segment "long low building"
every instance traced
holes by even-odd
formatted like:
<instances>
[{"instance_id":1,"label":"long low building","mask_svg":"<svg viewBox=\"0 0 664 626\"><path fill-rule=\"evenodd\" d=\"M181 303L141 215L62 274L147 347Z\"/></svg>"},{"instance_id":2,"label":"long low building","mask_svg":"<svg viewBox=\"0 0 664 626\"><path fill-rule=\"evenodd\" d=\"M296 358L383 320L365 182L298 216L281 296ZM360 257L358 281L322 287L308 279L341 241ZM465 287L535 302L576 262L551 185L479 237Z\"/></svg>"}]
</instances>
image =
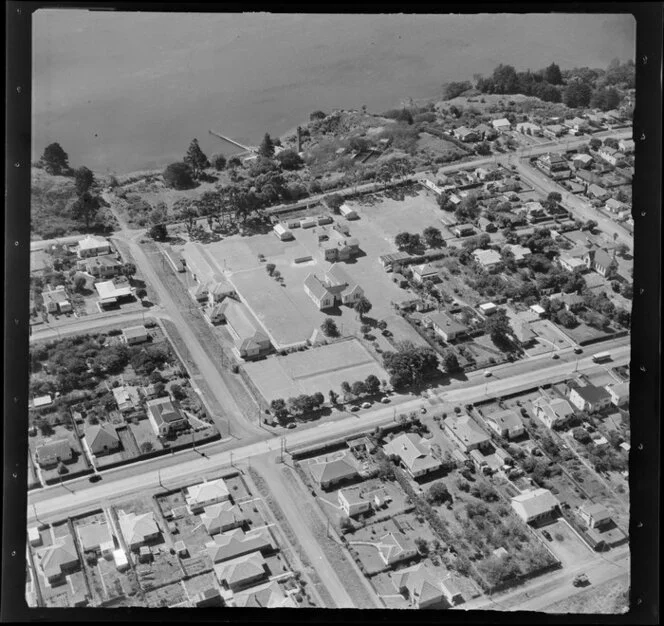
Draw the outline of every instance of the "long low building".
<instances>
[{"instance_id":1,"label":"long low building","mask_svg":"<svg viewBox=\"0 0 664 626\"><path fill-rule=\"evenodd\" d=\"M541 488L519 494L511 499L511 506L520 518L525 522L534 525L540 524L553 519L559 509L559 502L549 490Z\"/></svg>"}]
</instances>

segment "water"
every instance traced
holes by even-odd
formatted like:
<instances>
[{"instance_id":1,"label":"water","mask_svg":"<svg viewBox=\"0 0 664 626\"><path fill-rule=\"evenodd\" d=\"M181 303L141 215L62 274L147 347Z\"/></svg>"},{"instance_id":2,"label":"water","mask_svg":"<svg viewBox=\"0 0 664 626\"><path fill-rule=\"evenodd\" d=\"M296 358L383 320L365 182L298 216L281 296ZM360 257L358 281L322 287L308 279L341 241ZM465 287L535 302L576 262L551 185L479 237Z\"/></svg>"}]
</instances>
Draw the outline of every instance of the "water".
<instances>
[{"instance_id":1,"label":"water","mask_svg":"<svg viewBox=\"0 0 664 626\"><path fill-rule=\"evenodd\" d=\"M46 144L57 140L69 154L71 165L119 173L162 166L182 158L191 139L196 136L207 154L232 150L227 144L207 134L212 128L245 144L257 145L266 131L277 137L307 119L311 111L366 107L377 112L396 106L404 99L436 96L445 81L471 79L474 73L488 74L500 62L535 70L555 61L563 68L577 66L604 67L614 58L634 58L635 26L631 16L585 15L478 16L318 15L114 13L73 10L39 10L34 17L33 56L33 158L38 158Z\"/></svg>"}]
</instances>

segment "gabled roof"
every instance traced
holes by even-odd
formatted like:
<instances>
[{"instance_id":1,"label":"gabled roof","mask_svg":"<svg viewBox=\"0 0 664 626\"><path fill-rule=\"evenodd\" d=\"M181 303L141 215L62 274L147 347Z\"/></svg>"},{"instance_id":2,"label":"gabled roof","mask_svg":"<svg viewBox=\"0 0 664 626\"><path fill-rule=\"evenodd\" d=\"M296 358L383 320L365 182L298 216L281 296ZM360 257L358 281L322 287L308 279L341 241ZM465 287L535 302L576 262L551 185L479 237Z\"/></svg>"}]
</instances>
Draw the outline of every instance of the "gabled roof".
<instances>
[{"instance_id":1,"label":"gabled roof","mask_svg":"<svg viewBox=\"0 0 664 626\"><path fill-rule=\"evenodd\" d=\"M444 420L445 425L462 441L468 446L476 444L480 444L490 440L489 435L467 414L458 415L454 414Z\"/></svg>"},{"instance_id":2,"label":"gabled roof","mask_svg":"<svg viewBox=\"0 0 664 626\"><path fill-rule=\"evenodd\" d=\"M78 246L80 250L93 249L105 247L110 247L110 243L107 239L100 237L92 235L88 235L82 239L78 241Z\"/></svg>"},{"instance_id":3,"label":"gabled roof","mask_svg":"<svg viewBox=\"0 0 664 626\"><path fill-rule=\"evenodd\" d=\"M227 582L229 586L236 585L266 573L267 567L267 563L260 552L253 552L214 566L218 580Z\"/></svg>"},{"instance_id":4,"label":"gabled roof","mask_svg":"<svg viewBox=\"0 0 664 626\"><path fill-rule=\"evenodd\" d=\"M346 455L342 458L333 461L310 464L309 469L314 479L320 484L338 481L351 478L357 475L357 468L349 461Z\"/></svg>"},{"instance_id":5,"label":"gabled roof","mask_svg":"<svg viewBox=\"0 0 664 626\"><path fill-rule=\"evenodd\" d=\"M605 386L605 389L619 397L629 396L630 385L629 382L623 382L621 383L617 383L610 385Z\"/></svg>"},{"instance_id":6,"label":"gabled roof","mask_svg":"<svg viewBox=\"0 0 664 626\"><path fill-rule=\"evenodd\" d=\"M180 421L184 418L171 399L166 397L150 400L145 404L148 411L153 417L158 425L165 423L168 424Z\"/></svg>"},{"instance_id":7,"label":"gabled roof","mask_svg":"<svg viewBox=\"0 0 664 626\"><path fill-rule=\"evenodd\" d=\"M442 311L438 311L436 312L429 313L425 316L437 327L448 333L462 333L466 331L467 327L459 322L453 317Z\"/></svg>"},{"instance_id":8,"label":"gabled roof","mask_svg":"<svg viewBox=\"0 0 664 626\"><path fill-rule=\"evenodd\" d=\"M548 414L550 418L565 418L574 414L574 410L566 400L562 398L551 399L544 396L540 396L532 403L536 408L540 408Z\"/></svg>"},{"instance_id":9,"label":"gabled roof","mask_svg":"<svg viewBox=\"0 0 664 626\"><path fill-rule=\"evenodd\" d=\"M425 276L434 275L440 273L441 269L432 264L423 264L421 265L413 266L412 271L417 274L421 276Z\"/></svg>"},{"instance_id":10,"label":"gabled roof","mask_svg":"<svg viewBox=\"0 0 664 626\"><path fill-rule=\"evenodd\" d=\"M511 499L512 506L518 511L522 511L528 519L544 514L556 508L559 504L557 500L549 490L541 488L519 494Z\"/></svg>"},{"instance_id":11,"label":"gabled roof","mask_svg":"<svg viewBox=\"0 0 664 626\"><path fill-rule=\"evenodd\" d=\"M271 549L273 548L273 544L266 530L262 529L245 534L243 530L238 528L222 534L215 535L213 541L205 544L208 555L214 563L229 560L252 552Z\"/></svg>"},{"instance_id":12,"label":"gabled roof","mask_svg":"<svg viewBox=\"0 0 664 626\"><path fill-rule=\"evenodd\" d=\"M607 251L600 249L595 252L594 263L598 266L604 268L608 268L611 264L615 263L614 259L609 254Z\"/></svg>"},{"instance_id":13,"label":"gabled roof","mask_svg":"<svg viewBox=\"0 0 664 626\"><path fill-rule=\"evenodd\" d=\"M90 523L78 527L77 530L82 549L85 551L93 550L105 543L112 542L111 534L108 525L105 523Z\"/></svg>"},{"instance_id":14,"label":"gabled roof","mask_svg":"<svg viewBox=\"0 0 664 626\"><path fill-rule=\"evenodd\" d=\"M355 280L352 279L340 264L335 263L327 270L326 276L329 282L333 285L348 285L349 288L353 288L357 284Z\"/></svg>"},{"instance_id":15,"label":"gabled roof","mask_svg":"<svg viewBox=\"0 0 664 626\"><path fill-rule=\"evenodd\" d=\"M430 455L428 451L420 444L418 436L411 433L400 435L384 446L385 453L399 456L411 472L416 472L436 469L441 466L440 462Z\"/></svg>"},{"instance_id":16,"label":"gabled roof","mask_svg":"<svg viewBox=\"0 0 664 626\"><path fill-rule=\"evenodd\" d=\"M213 529L234 525L238 526L242 524L246 518L238 506L227 500L220 503L205 507L204 511L200 518L208 533Z\"/></svg>"},{"instance_id":17,"label":"gabled roof","mask_svg":"<svg viewBox=\"0 0 664 626\"><path fill-rule=\"evenodd\" d=\"M328 294L328 290L324 283L317 277L313 274L309 274L305 279L304 286L312 293L315 298L321 299Z\"/></svg>"},{"instance_id":18,"label":"gabled roof","mask_svg":"<svg viewBox=\"0 0 664 626\"><path fill-rule=\"evenodd\" d=\"M402 532L396 531L382 536L376 546L383 560L389 564L399 560L406 553L412 552L415 548L414 541Z\"/></svg>"},{"instance_id":19,"label":"gabled roof","mask_svg":"<svg viewBox=\"0 0 664 626\"><path fill-rule=\"evenodd\" d=\"M112 450L120 447L120 440L114 427L110 425L95 425L85 430L85 439L90 450L94 455L105 450Z\"/></svg>"},{"instance_id":20,"label":"gabled roof","mask_svg":"<svg viewBox=\"0 0 664 626\"><path fill-rule=\"evenodd\" d=\"M515 429L522 428L523 424L516 412L510 409L506 409L492 413L487 416L487 420L494 422L500 429Z\"/></svg>"},{"instance_id":21,"label":"gabled roof","mask_svg":"<svg viewBox=\"0 0 664 626\"><path fill-rule=\"evenodd\" d=\"M296 608L296 604L292 597L285 595L280 585L275 580L261 585L253 587L246 592L235 594L234 599L236 607L249 608Z\"/></svg>"},{"instance_id":22,"label":"gabled roof","mask_svg":"<svg viewBox=\"0 0 664 626\"><path fill-rule=\"evenodd\" d=\"M394 578L397 589L407 588L409 597L414 604L418 605L433 602L437 600L441 600L444 596L439 579L433 570L421 563L414 566L401 570L395 574Z\"/></svg>"},{"instance_id":23,"label":"gabled roof","mask_svg":"<svg viewBox=\"0 0 664 626\"><path fill-rule=\"evenodd\" d=\"M609 393L603 388L592 385L588 385L584 387L575 387L575 389L578 394L583 400L592 404L603 400L609 397Z\"/></svg>"},{"instance_id":24,"label":"gabled roof","mask_svg":"<svg viewBox=\"0 0 664 626\"><path fill-rule=\"evenodd\" d=\"M70 459L72 455L72 451L70 443L68 439L55 439L47 442L38 447L36 451L36 454L38 461L43 461L57 457L61 459Z\"/></svg>"},{"instance_id":25,"label":"gabled roof","mask_svg":"<svg viewBox=\"0 0 664 626\"><path fill-rule=\"evenodd\" d=\"M138 326L128 327L122 330L123 335L127 338L138 338L143 337L147 335L147 329L142 325L136 325Z\"/></svg>"}]
</instances>

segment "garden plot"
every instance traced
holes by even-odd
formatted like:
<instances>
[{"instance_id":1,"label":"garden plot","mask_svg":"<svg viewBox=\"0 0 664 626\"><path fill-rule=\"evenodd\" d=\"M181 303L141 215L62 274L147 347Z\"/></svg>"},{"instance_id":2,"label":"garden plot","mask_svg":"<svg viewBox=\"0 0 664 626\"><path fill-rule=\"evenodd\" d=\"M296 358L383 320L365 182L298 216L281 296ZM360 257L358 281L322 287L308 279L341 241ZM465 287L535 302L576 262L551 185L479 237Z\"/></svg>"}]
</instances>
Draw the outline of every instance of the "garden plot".
<instances>
[{"instance_id":1,"label":"garden plot","mask_svg":"<svg viewBox=\"0 0 664 626\"><path fill-rule=\"evenodd\" d=\"M146 592L145 597L148 607L156 608L173 606L189 600L185 589L180 581Z\"/></svg>"},{"instance_id":2,"label":"garden plot","mask_svg":"<svg viewBox=\"0 0 664 626\"><path fill-rule=\"evenodd\" d=\"M84 473L90 470L88 459L83 452L81 443L73 429L70 423L68 426L57 425L53 427L53 434L49 436L44 436L39 429L35 430L33 435L29 437L29 445L31 454L35 457L37 449L42 445L49 442L62 439L67 440L73 452L72 460L64 464L64 469L60 466L48 468L40 467L41 479L48 484L61 480L65 480L69 477Z\"/></svg>"}]
</instances>

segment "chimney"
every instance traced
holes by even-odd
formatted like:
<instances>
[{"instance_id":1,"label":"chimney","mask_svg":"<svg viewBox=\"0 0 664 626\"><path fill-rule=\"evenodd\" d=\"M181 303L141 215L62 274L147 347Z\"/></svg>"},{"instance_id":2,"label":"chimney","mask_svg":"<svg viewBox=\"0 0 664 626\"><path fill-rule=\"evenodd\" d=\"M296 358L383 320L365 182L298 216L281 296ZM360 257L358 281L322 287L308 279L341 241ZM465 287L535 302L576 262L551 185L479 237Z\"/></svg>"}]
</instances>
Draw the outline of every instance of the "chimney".
<instances>
[{"instance_id":1,"label":"chimney","mask_svg":"<svg viewBox=\"0 0 664 626\"><path fill-rule=\"evenodd\" d=\"M296 135L297 139L296 138L297 148L297 153L301 152L301 128L302 127L298 126L296 131Z\"/></svg>"}]
</instances>

